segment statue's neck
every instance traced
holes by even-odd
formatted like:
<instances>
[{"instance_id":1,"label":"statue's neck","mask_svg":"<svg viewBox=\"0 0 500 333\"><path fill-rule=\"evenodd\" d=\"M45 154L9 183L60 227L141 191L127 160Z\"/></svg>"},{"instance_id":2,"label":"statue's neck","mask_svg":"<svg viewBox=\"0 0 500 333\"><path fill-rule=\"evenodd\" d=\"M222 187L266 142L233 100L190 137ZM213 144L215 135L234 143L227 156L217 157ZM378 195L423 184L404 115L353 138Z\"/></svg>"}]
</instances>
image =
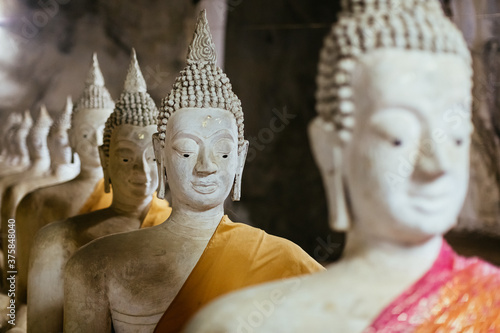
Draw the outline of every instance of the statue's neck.
<instances>
[{"instance_id":1,"label":"statue's neck","mask_svg":"<svg viewBox=\"0 0 500 333\"><path fill-rule=\"evenodd\" d=\"M436 236L422 243L411 245L393 242L379 238L355 229L348 233L343 260L355 261L359 263L369 265L374 268L374 274L391 274L391 272L403 272L410 279L415 279L423 275L432 265L439 255L442 245L443 240L442 236Z\"/></svg>"},{"instance_id":2,"label":"statue's neck","mask_svg":"<svg viewBox=\"0 0 500 333\"><path fill-rule=\"evenodd\" d=\"M181 205L177 205L174 199L172 203L173 210L167 222L163 224L168 230L177 235L188 238L200 240L208 240L212 236L224 215L224 208L222 204L211 209L203 211L197 211Z\"/></svg>"},{"instance_id":3,"label":"statue's neck","mask_svg":"<svg viewBox=\"0 0 500 333\"><path fill-rule=\"evenodd\" d=\"M103 172L101 167L90 167L82 165L80 171L79 175L73 180L80 181L93 181L97 182L99 179L103 177Z\"/></svg>"},{"instance_id":4,"label":"statue's neck","mask_svg":"<svg viewBox=\"0 0 500 333\"><path fill-rule=\"evenodd\" d=\"M50 169L50 163L51 165L50 159L48 155L44 156L36 156L38 157L32 159L31 161L30 170L40 170L45 171L49 169Z\"/></svg>"},{"instance_id":5,"label":"statue's neck","mask_svg":"<svg viewBox=\"0 0 500 333\"><path fill-rule=\"evenodd\" d=\"M126 200L126 198L122 198L119 193L113 192L113 199L111 204L110 209L117 213L117 215L125 216L133 218L137 218L139 221L143 221L146 216L151 205L152 200L152 196L149 196L141 198L136 198L133 204L130 203L130 200Z\"/></svg>"}]
</instances>

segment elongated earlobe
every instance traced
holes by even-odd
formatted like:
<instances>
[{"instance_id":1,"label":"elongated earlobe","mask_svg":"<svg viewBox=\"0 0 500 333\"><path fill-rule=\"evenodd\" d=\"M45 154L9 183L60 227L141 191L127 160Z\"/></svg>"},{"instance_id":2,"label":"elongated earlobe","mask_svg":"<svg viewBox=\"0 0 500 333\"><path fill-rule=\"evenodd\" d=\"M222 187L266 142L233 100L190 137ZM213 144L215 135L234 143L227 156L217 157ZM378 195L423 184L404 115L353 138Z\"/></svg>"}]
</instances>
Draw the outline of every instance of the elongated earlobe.
<instances>
[{"instance_id":1,"label":"elongated earlobe","mask_svg":"<svg viewBox=\"0 0 500 333\"><path fill-rule=\"evenodd\" d=\"M321 174L327 198L329 217L329 225L332 230L344 232L350 229L351 225L350 215L347 203L342 174L343 152L343 144L334 128L333 124L326 122L318 116L309 124L308 132L313 155Z\"/></svg>"},{"instance_id":2,"label":"elongated earlobe","mask_svg":"<svg viewBox=\"0 0 500 333\"><path fill-rule=\"evenodd\" d=\"M111 182L109 177L108 166L109 159L106 155L104 151L103 146L102 145L98 147L98 148L101 165L103 169L104 185L104 189L105 193L110 193L110 186Z\"/></svg>"},{"instance_id":3,"label":"elongated earlobe","mask_svg":"<svg viewBox=\"0 0 500 333\"><path fill-rule=\"evenodd\" d=\"M165 199L167 180L167 176L163 158L163 154L162 152L164 148L159 139L158 133L154 133L152 137L153 142L153 146L156 162L158 174L158 180L157 197L160 199Z\"/></svg>"},{"instance_id":4,"label":"elongated earlobe","mask_svg":"<svg viewBox=\"0 0 500 333\"><path fill-rule=\"evenodd\" d=\"M248 150L249 142L245 140L239 150L240 150L238 154L238 165L232 189L231 196L232 201L239 201L241 196L241 186L242 176Z\"/></svg>"}]
</instances>

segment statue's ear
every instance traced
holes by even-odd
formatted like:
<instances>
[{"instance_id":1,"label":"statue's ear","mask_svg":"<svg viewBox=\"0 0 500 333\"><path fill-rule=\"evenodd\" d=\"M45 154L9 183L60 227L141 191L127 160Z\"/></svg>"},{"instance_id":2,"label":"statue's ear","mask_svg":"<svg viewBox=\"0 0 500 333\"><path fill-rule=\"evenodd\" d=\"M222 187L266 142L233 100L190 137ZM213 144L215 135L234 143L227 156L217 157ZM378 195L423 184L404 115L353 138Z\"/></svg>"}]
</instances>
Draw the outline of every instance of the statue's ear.
<instances>
[{"instance_id":1,"label":"statue's ear","mask_svg":"<svg viewBox=\"0 0 500 333\"><path fill-rule=\"evenodd\" d=\"M248 151L249 143L247 140L244 140L240 148L239 146L238 160L238 164L233 185L231 196L232 201L239 201L241 196L241 183L243 171Z\"/></svg>"},{"instance_id":2,"label":"statue's ear","mask_svg":"<svg viewBox=\"0 0 500 333\"><path fill-rule=\"evenodd\" d=\"M157 196L160 200L165 198L167 179L166 170L163 155L164 157L163 151L164 147L159 137L158 132L152 135L154 153L156 161L158 173L158 183Z\"/></svg>"},{"instance_id":3,"label":"statue's ear","mask_svg":"<svg viewBox=\"0 0 500 333\"><path fill-rule=\"evenodd\" d=\"M103 169L104 181L104 189L105 193L110 193L110 187L111 181L109 177L109 172L108 168L109 164L109 158L105 153L102 145L98 147L98 148L101 165Z\"/></svg>"},{"instance_id":4,"label":"statue's ear","mask_svg":"<svg viewBox=\"0 0 500 333\"><path fill-rule=\"evenodd\" d=\"M330 227L336 231L347 231L350 227L350 220L348 208L346 202L342 172L343 156L343 145L334 127L333 123L324 121L321 117L317 117L308 125L308 133L313 155L321 173L325 190L327 197Z\"/></svg>"}]
</instances>

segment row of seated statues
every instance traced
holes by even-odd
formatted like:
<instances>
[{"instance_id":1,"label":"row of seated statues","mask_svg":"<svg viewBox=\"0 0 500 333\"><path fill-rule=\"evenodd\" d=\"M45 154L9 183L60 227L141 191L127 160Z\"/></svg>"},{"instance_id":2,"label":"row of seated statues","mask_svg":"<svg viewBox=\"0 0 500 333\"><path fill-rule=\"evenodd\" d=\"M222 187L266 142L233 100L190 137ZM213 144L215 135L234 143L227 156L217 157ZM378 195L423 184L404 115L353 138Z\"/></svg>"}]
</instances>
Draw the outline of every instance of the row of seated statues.
<instances>
[{"instance_id":1,"label":"row of seated statues","mask_svg":"<svg viewBox=\"0 0 500 333\"><path fill-rule=\"evenodd\" d=\"M134 49L122 93L116 102L110 98L95 53L83 92L73 107L70 97L57 121L52 120L43 106L34 122L29 112L10 114L2 126L0 183L3 266L0 331L13 333L142 332L228 333L239 332L336 332L347 333L404 332L500 332L500 269L477 258L465 258L456 254L442 237L455 224L467 190L469 175L469 150L471 134L472 73L471 56L461 33L444 14L438 0L343 0L339 18L324 41L318 67L316 101L317 117L308 125L311 148L324 182L331 229L348 233L342 259L324 268L294 243L245 224L232 222L223 210L225 199L240 200L242 175L249 144L245 139L243 107L226 74L216 64L216 54L205 12L200 12L184 67L159 109L149 94Z\"/></svg>"}]
</instances>

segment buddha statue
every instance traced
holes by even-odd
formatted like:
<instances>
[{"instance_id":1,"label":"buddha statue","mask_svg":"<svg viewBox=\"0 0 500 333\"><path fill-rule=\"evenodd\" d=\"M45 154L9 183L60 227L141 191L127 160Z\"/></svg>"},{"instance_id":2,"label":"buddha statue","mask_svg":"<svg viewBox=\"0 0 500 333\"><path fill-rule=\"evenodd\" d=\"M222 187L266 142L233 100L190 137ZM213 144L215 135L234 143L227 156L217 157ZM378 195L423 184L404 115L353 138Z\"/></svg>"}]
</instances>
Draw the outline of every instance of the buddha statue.
<instances>
[{"instance_id":1,"label":"buddha statue","mask_svg":"<svg viewBox=\"0 0 500 333\"><path fill-rule=\"evenodd\" d=\"M233 91L228 78L216 64L215 51L204 10L198 19L193 40L188 50L187 65L176 79L172 90L164 100L158 118L158 132L152 137L159 177L158 197L163 197L167 181L172 199L172 214L163 224L150 228L112 235L96 240L77 251L66 264L64 278L64 331L135 332L153 332L157 324L156 332L178 332L187 320L204 304L220 295L249 285L322 270L323 268L297 246L289 241L267 234L261 230L243 224L231 222L224 214L224 201L230 193L233 200L240 199L241 180L248 144L243 135L243 115L241 103Z\"/></svg>"},{"instance_id":2,"label":"buddha statue","mask_svg":"<svg viewBox=\"0 0 500 333\"><path fill-rule=\"evenodd\" d=\"M21 173L29 167L30 163L29 155L26 140L31 128L33 121L29 110L27 110L22 114L22 119L18 126L13 127L11 131L6 134L5 141L7 153L6 158L2 161L0 173L0 179L17 173Z\"/></svg>"},{"instance_id":3,"label":"buddha statue","mask_svg":"<svg viewBox=\"0 0 500 333\"><path fill-rule=\"evenodd\" d=\"M104 132L103 145L99 147L106 188L109 192L109 185L113 186L113 199L110 207L52 223L40 230L33 244L28 279L28 332L61 332L63 328L63 306L64 302L63 271L67 261L80 247L97 238L120 232L130 231L159 224L165 221L169 216L171 209L166 201L157 199L154 193L158 185L158 177L151 138L156 129L158 111L154 102L146 90L146 84L137 61L134 49L131 62L122 94L106 124Z\"/></svg>"},{"instance_id":4,"label":"buddha statue","mask_svg":"<svg viewBox=\"0 0 500 333\"><path fill-rule=\"evenodd\" d=\"M39 188L58 184L72 179L79 173L79 161L72 163L72 152L69 146L67 131L69 129L72 109L72 102L70 97L68 97L65 108L61 114L51 126L46 141L45 139L47 127L51 124L44 108L41 109L40 118L34 128L39 128L37 136L32 134L36 133L32 129L30 141L36 139L29 147L31 146L33 161L30 168L23 174L23 178L19 180L13 185L7 188L3 194L1 212L2 230L8 230L7 224L9 219L15 219L15 212L18 204L25 195ZM8 243L4 241L3 244L4 262L7 262L7 247ZM46 161L50 161L50 168L47 168ZM47 158L47 150L51 156ZM36 144L40 141L40 145ZM45 124L42 124L42 119Z\"/></svg>"},{"instance_id":5,"label":"buddha statue","mask_svg":"<svg viewBox=\"0 0 500 333\"><path fill-rule=\"evenodd\" d=\"M52 222L70 217L82 212L82 208L89 200L95 202L95 197L91 195L97 187L101 187L98 198L107 198L112 196L103 192L102 179L103 175L98 154L98 146L102 144L102 137L105 122L113 110L114 103L104 85L104 79L100 70L96 55L94 54L91 67L85 84L85 88L80 99L74 106L71 118L71 127L68 132L71 149L80 157L80 172L74 179L57 185L41 188L29 194L22 199L16 210L17 244L17 290L16 297L18 302L26 303L26 289L29 257L30 251L36 232L44 226ZM91 210L97 210L106 206L94 205ZM112 202L109 198L107 207Z\"/></svg>"},{"instance_id":6,"label":"buddha statue","mask_svg":"<svg viewBox=\"0 0 500 333\"><path fill-rule=\"evenodd\" d=\"M500 272L497 268L476 258L465 258L455 254L443 239L443 234L455 224L467 190L469 171L469 145L473 128L471 120L471 59L465 41L455 26L445 17L437 0L350 0L344 2L338 21L325 39L318 67L316 105L319 116L310 123L309 132L312 149L327 191L331 225L334 229L348 231L343 258L327 267L327 272L243 290L219 299L200 311L183 332L371 332L500 332L499 305Z\"/></svg>"},{"instance_id":7,"label":"buddha statue","mask_svg":"<svg viewBox=\"0 0 500 333\"><path fill-rule=\"evenodd\" d=\"M26 142L30 160L30 164L28 168L21 172L4 177L0 179L0 197L3 197L5 192L9 187L22 181L25 179L34 178L46 175L46 174L50 167L50 157L47 145L47 137L50 127L53 122L46 109L43 105L34 124L31 128L27 137Z\"/></svg>"},{"instance_id":8,"label":"buddha statue","mask_svg":"<svg viewBox=\"0 0 500 333\"><path fill-rule=\"evenodd\" d=\"M18 127L22 120L22 115L16 112L11 112L7 117L3 123L1 127L0 134L0 166L7 159L8 153L8 143L12 134L16 127Z\"/></svg>"}]
</instances>

